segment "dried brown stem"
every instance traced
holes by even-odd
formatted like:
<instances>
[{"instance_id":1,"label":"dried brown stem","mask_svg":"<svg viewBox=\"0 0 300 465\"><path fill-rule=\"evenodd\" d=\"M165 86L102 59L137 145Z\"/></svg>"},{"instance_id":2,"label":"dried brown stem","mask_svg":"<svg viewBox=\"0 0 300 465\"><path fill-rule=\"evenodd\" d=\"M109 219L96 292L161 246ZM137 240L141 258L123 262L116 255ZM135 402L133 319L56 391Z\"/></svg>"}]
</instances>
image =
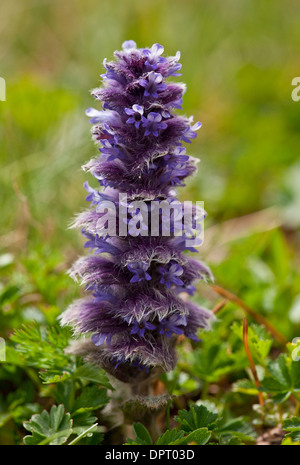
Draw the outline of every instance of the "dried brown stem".
<instances>
[{"instance_id":1,"label":"dried brown stem","mask_svg":"<svg viewBox=\"0 0 300 465\"><path fill-rule=\"evenodd\" d=\"M259 381L255 365L250 351L248 337L248 324L246 319L244 316L243 323L243 341L245 349L249 362L250 366L255 382L256 387L259 388L260 386L260 381ZM259 401L259 402L262 408L264 404L264 402L263 397L261 392L258 393Z\"/></svg>"},{"instance_id":2,"label":"dried brown stem","mask_svg":"<svg viewBox=\"0 0 300 465\"><path fill-rule=\"evenodd\" d=\"M244 310L245 310L247 314L251 316L254 320L263 325L274 338L279 342L284 345L288 342L284 335L279 332L265 317L258 313L247 305L247 304L234 294L218 285L212 285L213 290L227 299L235 303Z\"/></svg>"}]
</instances>

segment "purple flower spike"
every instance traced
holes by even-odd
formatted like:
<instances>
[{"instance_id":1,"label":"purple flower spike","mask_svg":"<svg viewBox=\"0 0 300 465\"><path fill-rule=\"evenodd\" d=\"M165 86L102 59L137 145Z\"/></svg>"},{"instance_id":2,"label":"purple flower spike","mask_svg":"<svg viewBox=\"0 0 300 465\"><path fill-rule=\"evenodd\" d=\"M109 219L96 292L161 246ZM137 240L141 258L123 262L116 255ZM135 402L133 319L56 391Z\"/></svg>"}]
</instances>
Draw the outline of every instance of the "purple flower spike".
<instances>
[{"instance_id":1,"label":"purple flower spike","mask_svg":"<svg viewBox=\"0 0 300 465\"><path fill-rule=\"evenodd\" d=\"M70 276L81 283L89 295L73 302L61 317L61 322L72 326L77 337L82 336L86 339L76 344L76 351L82 353L87 361L103 368L121 381L136 384L161 370L168 371L174 369L176 362L176 337L182 334L196 342L199 329L209 329L212 313L192 302L192 296L196 291L195 283L199 280L208 281L212 276L208 267L185 252L198 252L197 247L203 239L195 233L203 229L204 214L192 205L188 208L177 199L176 187L185 185L186 179L196 171L197 160L187 154L183 142L191 143L202 124L178 114L186 89L185 84L168 81L169 77L176 76L181 68L179 51L175 56L164 56L164 47L156 42L150 48L138 48L133 39L123 42L121 50L115 51L113 60L103 60L104 71L102 85L91 92L100 109L90 108L86 111L92 125L92 138L98 149L97 155L84 165L83 169L92 175L98 187L92 187L85 183L89 208L75 217L74 224L86 238L85 247L89 249L87 256L79 258L70 270Z\"/></svg>"},{"instance_id":2,"label":"purple flower spike","mask_svg":"<svg viewBox=\"0 0 300 465\"><path fill-rule=\"evenodd\" d=\"M145 136L152 135L156 137L158 137L158 130L162 130L167 128L167 124L163 122L161 122L162 118L161 114L153 112L150 112L147 117L148 118L142 117L142 125L145 129Z\"/></svg>"},{"instance_id":3,"label":"purple flower spike","mask_svg":"<svg viewBox=\"0 0 300 465\"><path fill-rule=\"evenodd\" d=\"M163 79L163 76L159 73L157 73L153 71L151 71L148 75L147 79L140 79L139 82L140 85L145 88L144 95L144 97L148 97L150 96L154 98L158 98L158 92L162 92L168 88L167 84L162 83Z\"/></svg>"},{"instance_id":4,"label":"purple flower spike","mask_svg":"<svg viewBox=\"0 0 300 465\"><path fill-rule=\"evenodd\" d=\"M134 275L129 282L133 283L140 282L144 280L148 280L147 281L151 280L151 276L147 273L147 271L149 267L149 263L141 262L134 262L132 263L127 265L128 270L135 274Z\"/></svg>"},{"instance_id":5,"label":"purple flower spike","mask_svg":"<svg viewBox=\"0 0 300 465\"><path fill-rule=\"evenodd\" d=\"M129 108L125 108L125 113L131 117L126 120L127 125L128 124L134 124L137 129L139 128L141 122L141 118L144 112L144 107L137 104L134 104L131 109Z\"/></svg>"}]
</instances>

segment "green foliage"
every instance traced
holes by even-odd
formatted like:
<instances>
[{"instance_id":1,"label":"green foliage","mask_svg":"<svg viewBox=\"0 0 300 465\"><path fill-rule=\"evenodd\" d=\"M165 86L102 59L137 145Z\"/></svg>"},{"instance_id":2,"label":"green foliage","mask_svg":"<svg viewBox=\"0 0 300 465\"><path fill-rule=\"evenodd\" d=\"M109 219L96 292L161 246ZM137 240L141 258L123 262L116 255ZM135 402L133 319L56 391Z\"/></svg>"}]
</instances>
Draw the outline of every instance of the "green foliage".
<instances>
[{"instance_id":1,"label":"green foliage","mask_svg":"<svg viewBox=\"0 0 300 465\"><path fill-rule=\"evenodd\" d=\"M255 440L255 434L253 429L245 418L237 418L225 421L222 416L209 409L204 405L192 405L189 410L180 410L175 418L180 427L165 431L156 441L154 445L187 445L189 444L206 445L210 440L210 444L232 444L253 443ZM141 423L136 423L133 428L135 439L128 439L126 444L137 445L153 445L152 440L147 430Z\"/></svg>"},{"instance_id":2,"label":"green foliage","mask_svg":"<svg viewBox=\"0 0 300 465\"><path fill-rule=\"evenodd\" d=\"M27 445L37 445L41 444L60 445L66 442L72 432L72 421L69 413L65 413L63 405L58 406L53 405L50 410L50 414L44 410L41 414L37 414L32 417L30 421L24 423L24 428L32 433L32 435L24 437L24 443Z\"/></svg>"},{"instance_id":3,"label":"green foliage","mask_svg":"<svg viewBox=\"0 0 300 465\"><path fill-rule=\"evenodd\" d=\"M70 331L56 324L51 326L36 322L24 324L11 335L11 341L6 350L6 361L0 368L0 383L17 383L18 387L4 398L0 397L0 428L12 420L17 427L23 426L33 434L24 438L24 444L64 444L70 437L69 444L100 444L103 439L102 429L98 425L98 418L100 411L111 400L107 394L107 389L113 389L103 369L88 364L82 364L82 360L66 353L66 349L70 342ZM44 409L40 414L41 408L40 402L43 397L48 397L51 403L56 402L59 406L52 406L49 413Z\"/></svg>"},{"instance_id":4,"label":"green foliage","mask_svg":"<svg viewBox=\"0 0 300 465\"><path fill-rule=\"evenodd\" d=\"M282 402L288 399L292 393L296 393L300 391L300 366L299 362L293 360L288 356L284 354L280 354L280 356L275 360L269 362L267 366L267 371L268 375L261 380L261 390L270 393L275 394L273 398L275 402Z\"/></svg>"},{"instance_id":5,"label":"green foliage","mask_svg":"<svg viewBox=\"0 0 300 465\"><path fill-rule=\"evenodd\" d=\"M61 329L58 325L50 327L44 328L34 322L15 331L11 338L12 341L17 344L16 349L22 356L24 363L42 369L50 369L53 367L62 368L69 364L69 358L64 354L64 350L67 346L70 335L65 329Z\"/></svg>"},{"instance_id":6,"label":"green foliage","mask_svg":"<svg viewBox=\"0 0 300 465\"><path fill-rule=\"evenodd\" d=\"M150 435L146 428L140 423L135 423L133 426L133 428L135 435L137 441L142 445L152 445L152 440Z\"/></svg>"},{"instance_id":7,"label":"green foliage","mask_svg":"<svg viewBox=\"0 0 300 465\"><path fill-rule=\"evenodd\" d=\"M207 428L199 428L186 435L183 430L168 430L162 435L158 439L155 443L155 445L188 445L189 443L193 443L199 445L203 445L207 443L211 435ZM127 439L126 445L153 445L153 443L150 435L146 428L140 423L135 423L133 426L135 436L135 440Z\"/></svg>"},{"instance_id":8,"label":"green foliage","mask_svg":"<svg viewBox=\"0 0 300 465\"><path fill-rule=\"evenodd\" d=\"M75 421L73 424L70 413L65 413L64 406L62 405L57 406L53 405L50 411L50 415L45 409L41 414L33 415L31 419L23 424L24 428L33 434L24 437L24 445L62 445L73 435L77 435L73 440L69 442L69 445L73 445L87 437L92 437L95 432L99 435L96 441L97 444L102 441L103 437L98 431L97 423L88 426L88 422L84 427L76 426Z\"/></svg>"},{"instance_id":9,"label":"green foliage","mask_svg":"<svg viewBox=\"0 0 300 465\"><path fill-rule=\"evenodd\" d=\"M271 337L262 326L253 325L248 328L248 334L249 348L252 356L255 362L256 363L264 367L266 357L268 356L272 346L273 342ZM243 338L243 331L242 324L235 322L231 328L234 333L242 340Z\"/></svg>"},{"instance_id":10,"label":"green foliage","mask_svg":"<svg viewBox=\"0 0 300 465\"><path fill-rule=\"evenodd\" d=\"M199 406L193 406L189 411L183 410L179 412L178 416L175 417L175 420L179 423L182 430L186 432L191 432L199 428L206 427L212 430L215 428L216 420L219 414L209 411L205 406L201 405Z\"/></svg>"},{"instance_id":11,"label":"green foliage","mask_svg":"<svg viewBox=\"0 0 300 465\"><path fill-rule=\"evenodd\" d=\"M181 440L184 436L185 435L184 431L175 429L171 430L168 430L160 436L156 442L156 445L167 445L174 444L177 440Z\"/></svg>"}]
</instances>

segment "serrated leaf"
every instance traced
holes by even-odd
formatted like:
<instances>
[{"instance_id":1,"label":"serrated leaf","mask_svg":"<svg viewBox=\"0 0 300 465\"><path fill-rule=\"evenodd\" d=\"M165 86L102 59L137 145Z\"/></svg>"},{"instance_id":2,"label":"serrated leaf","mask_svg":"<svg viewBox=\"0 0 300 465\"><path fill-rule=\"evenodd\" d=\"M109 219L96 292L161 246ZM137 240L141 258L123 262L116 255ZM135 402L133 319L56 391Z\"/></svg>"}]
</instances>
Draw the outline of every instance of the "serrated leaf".
<instances>
[{"instance_id":1,"label":"serrated leaf","mask_svg":"<svg viewBox=\"0 0 300 465\"><path fill-rule=\"evenodd\" d=\"M180 410L174 420L180 424L180 428L186 432L190 432L200 428L206 427L211 430L213 430L215 426L218 415L217 413L210 411L203 405L198 406L194 404L189 411L185 410Z\"/></svg>"},{"instance_id":2,"label":"serrated leaf","mask_svg":"<svg viewBox=\"0 0 300 465\"><path fill-rule=\"evenodd\" d=\"M136 438L136 442L139 442L137 443L147 445L151 445L153 444L152 439L148 431L143 424L139 423L134 423L133 428Z\"/></svg>"},{"instance_id":3,"label":"serrated leaf","mask_svg":"<svg viewBox=\"0 0 300 465\"><path fill-rule=\"evenodd\" d=\"M224 443L230 441L231 438L237 438L244 442L253 442L256 436L255 432L250 424L248 423L246 418L242 417L238 417L228 421L224 424L217 427L214 433L221 438L221 442Z\"/></svg>"},{"instance_id":4,"label":"serrated leaf","mask_svg":"<svg viewBox=\"0 0 300 465\"><path fill-rule=\"evenodd\" d=\"M104 370L95 366L88 364L86 364L81 366L74 372L73 377L75 379L80 379L86 381L93 382L101 385L109 389L113 390L113 388L110 383L108 379Z\"/></svg>"},{"instance_id":5,"label":"serrated leaf","mask_svg":"<svg viewBox=\"0 0 300 465\"><path fill-rule=\"evenodd\" d=\"M39 375L44 385L45 384L50 384L62 382L72 377L71 373L65 371L53 370L48 370L43 372L44 371L39 372Z\"/></svg>"},{"instance_id":6,"label":"serrated leaf","mask_svg":"<svg viewBox=\"0 0 300 465\"><path fill-rule=\"evenodd\" d=\"M40 414L36 414L32 416L31 420L23 423L24 428L33 434L30 436L25 436L24 441L24 445L36 445L43 443L53 445L60 445L66 442L72 431L72 421L70 417L70 413L65 413L64 407L63 405L55 406L55 405L51 407L50 414L45 410Z\"/></svg>"},{"instance_id":7,"label":"serrated leaf","mask_svg":"<svg viewBox=\"0 0 300 465\"><path fill-rule=\"evenodd\" d=\"M171 430L167 430L164 434L159 437L155 444L156 445L169 445L173 443L177 440L183 437L184 435L184 431L175 429Z\"/></svg>"},{"instance_id":8,"label":"serrated leaf","mask_svg":"<svg viewBox=\"0 0 300 465\"><path fill-rule=\"evenodd\" d=\"M291 417L293 418L284 420L283 424L282 429L289 432L285 437L286 438L290 437L294 443L295 442L300 441L300 417Z\"/></svg>"},{"instance_id":9,"label":"serrated leaf","mask_svg":"<svg viewBox=\"0 0 300 465\"><path fill-rule=\"evenodd\" d=\"M253 324L248 327L248 339L250 352L254 359L254 362L263 365L265 364L265 359L269 353L272 346L272 340L270 336L263 327L258 325ZM235 322L231 327L232 331L243 341L243 329L242 324Z\"/></svg>"},{"instance_id":10,"label":"serrated leaf","mask_svg":"<svg viewBox=\"0 0 300 465\"><path fill-rule=\"evenodd\" d=\"M172 445L187 445L191 443L195 443L198 445L205 445L209 440L211 436L211 431L210 431L206 428L199 428L185 436L174 441L169 444Z\"/></svg>"},{"instance_id":11,"label":"serrated leaf","mask_svg":"<svg viewBox=\"0 0 300 465\"><path fill-rule=\"evenodd\" d=\"M97 422L97 417L93 416L90 411L83 411L81 412L76 412L72 414L73 424L73 431L76 431L78 435L79 434Z\"/></svg>"},{"instance_id":12,"label":"serrated leaf","mask_svg":"<svg viewBox=\"0 0 300 465\"><path fill-rule=\"evenodd\" d=\"M233 384L232 389L233 392L237 392L248 395L255 395L255 397L258 393L258 390L255 385L251 380L247 379L243 379L239 380Z\"/></svg>"},{"instance_id":13,"label":"serrated leaf","mask_svg":"<svg viewBox=\"0 0 300 465\"><path fill-rule=\"evenodd\" d=\"M95 410L103 407L109 402L109 398L107 395L107 390L104 388L100 389L96 385L86 387L82 392L76 399L72 411L75 412L79 412Z\"/></svg>"},{"instance_id":14,"label":"serrated leaf","mask_svg":"<svg viewBox=\"0 0 300 465\"><path fill-rule=\"evenodd\" d=\"M267 369L271 376L266 376L261 382L261 386L260 390L267 392L278 394L284 394L285 397L292 389L292 381L289 369L287 364L287 360L285 355L281 354L276 360L272 361L267 365Z\"/></svg>"},{"instance_id":15,"label":"serrated leaf","mask_svg":"<svg viewBox=\"0 0 300 465\"><path fill-rule=\"evenodd\" d=\"M291 395L292 393L292 391L286 391L288 392L283 392L273 395L272 400L273 398L273 402L276 404L285 402Z\"/></svg>"},{"instance_id":16,"label":"serrated leaf","mask_svg":"<svg viewBox=\"0 0 300 465\"><path fill-rule=\"evenodd\" d=\"M74 440L69 443L69 445L75 445L86 437L90 437L93 436L94 433L101 432L99 431L98 430L98 425L99 424L95 423L88 428L81 431L80 428L75 428L73 429L73 433L77 434L77 436Z\"/></svg>"}]
</instances>

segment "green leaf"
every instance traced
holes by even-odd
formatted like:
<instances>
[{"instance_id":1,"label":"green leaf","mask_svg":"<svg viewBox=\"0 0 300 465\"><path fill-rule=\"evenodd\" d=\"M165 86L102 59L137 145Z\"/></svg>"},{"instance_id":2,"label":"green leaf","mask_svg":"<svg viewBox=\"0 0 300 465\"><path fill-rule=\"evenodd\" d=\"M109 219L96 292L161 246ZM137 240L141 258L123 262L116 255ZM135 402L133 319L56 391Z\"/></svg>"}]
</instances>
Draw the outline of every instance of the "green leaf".
<instances>
[{"instance_id":1,"label":"green leaf","mask_svg":"<svg viewBox=\"0 0 300 465\"><path fill-rule=\"evenodd\" d=\"M105 388L100 389L97 385L85 387L81 394L76 398L72 411L77 412L90 411L102 408L109 402L109 397L107 396L107 392Z\"/></svg>"},{"instance_id":2,"label":"green leaf","mask_svg":"<svg viewBox=\"0 0 300 465\"><path fill-rule=\"evenodd\" d=\"M263 367L265 364L265 359L268 355L272 346L272 340L270 336L263 327L255 324L253 324L248 327L248 334L249 348L252 355L255 363L261 364ZM242 324L235 322L231 328L234 333L239 337L242 342L243 339L243 329Z\"/></svg>"},{"instance_id":3,"label":"green leaf","mask_svg":"<svg viewBox=\"0 0 300 465\"><path fill-rule=\"evenodd\" d=\"M198 406L194 404L189 411L185 410L180 410L174 420L180 424L180 428L186 432L190 432L200 428L206 427L211 430L215 429L216 422L218 415L217 413L210 411L203 405Z\"/></svg>"},{"instance_id":4,"label":"green leaf","mask_svg":"<svg viewBox=\"0 0 300 465\"><path fill-rule=\"evenodd\" d=\"M184 431L175 429L171 430L167 430L164 434L159 437L155 444L156 445L169 445L175 443L173 442L183 437L184 435Z\"/></svg>"},{"instance_id":5,"label":"green leaf","mask_svg":"<svg viewBox=\"0 0 300 465\"><path fill-rule=\"evenodd\" d=\"M153 443L150 435L148 431L144 426L143 424L139 423L134 423L133 428L136 437L136 441L145 445L152 445Z\"/></svg>"},{"instance_id":6,"label":"green leaf","mask_svg":"<svg viewBox=\"0 0 300 465\"><path fill-rule=\"evenodd\" d=\"M206 428L199 428L185 436L174 441L169 444L172 445L187 445L191 443L195 443L198 445L205 445L209 440L211 436L211 431L210 431Z\"/></svg>"},{"instance_id":7,"label":"green leaf","mask_svg":"<svg viewBox=\"0 0 300 465\"><path fill-rule=\"evenodd\" d=\"M44 384L50 384L62 382L68 379L72 376L69 372L61 370L62 371L56 370L45 370L47 371L43 371L39 372L39 376Z\"/></svg>"},{"instance_id":8,"label":"green leaf","mask_svg":"<svg viewBox=\"0 0 300 465\"><path fill-rule=\"evenodd\" d=\"M0 428L5 425L5 423L11 419L12 415L11 413L7 412L3 413L0 413Z\"/></svg>"},{"instance_id":9,"label":"green leaf","mask_svg":"<svg viewBox=\"0 0 300 465\"><path fill-rule=\"evenodd\" d=\"M75 398L75 382L73 382L73 381L69 379L61 383L57 383L57 384L54 391L55 402L58 404L63 404L65 407L66 411L72 412L70 411L72 411Z\"/></svg>"},{"instance_id":10,"label":"green leaf","mask_svg":"<svg viewBox=\"0 0 300 465\"><path fill-rule=\"evenodd\" d=\"M17 297L20 290L17 286L13 285L11 285L5 289L3 293L1 293L0 298L0 303L1 305L12 300Z\"/></svg>"},{"instance_id":11,"label":"green leaf","mask_svg":"<svg viewBox=\"0 0 300 465\"><path fill-rule=\"evenodd\" d=\"M86 364L81 366L74 372L73 377L75 379L80 379L86 381L93 382L101 385L109 389L113 390L113 388L110 383L108 379L104 370L95 366L88 364Z\"/></svg>"},{"instance_id":12,"label":"green leaf","mask_svg":"<svg viewBox=\"0 0 300 465\"><path fill-rule=\"evenodd\" d=\"M290 437L294 443L295 442L300 441L300 417L291 417L293 418L284 420L283 424L282 429L289 432L285 437L286 438Z\"/></svg>"},{"instance_id":13,"label":"green leaf","mask_svg":"<svg viewBox=\"0 0 300 465\"><path fill-rule=\"evenodd\" d=\"M63 405L55 406L55 405L51 407L50 414L45 410L40 414L33 415L30 421L24 423L23 425L26 430L31 432L32 436L25 436L24 441L24 445L37 445L43 443L43 444L58 445L65 443L72 432L72 421L70 417L70 413L65 413L64 407Z\"/></svg>"},{"instance_id":14,"label":"green leaf","mask_svg":"<svg viewBox=\"0 0 300 465\"><path fill-rule=\"evenodd\" d=\"M271 360L267 366L267 369L270 375L261 380L261 385L260 390L267 392L276 394L277 396L275 399L276 402L281 402L287 399L291 393L293 389L293 385L290 372L287 364L287 360L285 354L281 354L276 360L272 361Z\"/></svg>"},{"instance_id":15,"label":"green leaf","mask_svg":"<svg viewBox=\"0 0 300 465\"><path fill-rule=\"evenodd\" d=\"M261 382L260 390L274 394L273 400L277 403L285 401L294 391L300 391L300 366L299 361L293 361L290 355L282 354L275 360L268 363L267 369L270 375L265 377Z\"/></svg>"},{"instance_id":16,"label":"green leaf","mask_svg":"<svg viewBox=\"0 0 300 465\"><path fill-rule=\"evenodd\" d=\"M257 396L258 394L258 390L253 381L252 381L248 379L241 379L239 380L233 384L232 389L233 392L238 392L244 394L253 396Z\"/></svg>"},{"instance_id":17,"label":"green leaf","mask_svg":"<svg viewBox=\"0 0 300 465\"><path fill-rule=\"evenodd\" d=\"M83 411L81 412L75 412L72 414L73 426L73 432L76 432L76 434L80 434L88 428L97 422L97 417L93 416L90 411Z\"/></svg>"},{"instance_id":18,"label":"green leaf","mask_svg":"<svg viewBox=\"0 0 300 465\"><path fill-rule=\"evenodd\" d=\"M291 371L290 369L291 376L291 380L293 388L293 390L299 390L300 388L300 361L292 361L291 364Z\"/></svg>"},{"instance_id":19,"label":"green leaf","mask_svg":"<svg viewBox=\"0 0 300 465\"><path fill-rule=\"evenodd\" d=\"M74 427L73 432L79 435L74 439L74 440L69 443L69 445L74 445L80 441L87 436L89 437L93 435L93 434L97 432L98 425L96 422L95 424L91 426L83 431L79 433Z\"/></svg>"},{"instance_id":20,"label":"green leaf","mask_svg":"<svg viewBox=\"0 0 300 465\"><path fill-rule=\"evenodd\" d=\"M247 418L243 417L239 417L229 420L224 424L217 427L214 432L216 436L220 438L220 443L227 443L233 438L237 438L241 441L246 442L254 442L256 436L255 432L252 427L248 422Z\"/></svg>"},{"instance_id":21,"label":"green leaf","mask_svg":"<svg viewBox=\"0 0 300 465\"><path fill-rule=\"evenodd\" d=\"M290 387L291 385L291 381L290 374L288 369L286 356L284 354L280 354L278 358L274 361L272 361L268 364L267 368L273 379L280 385L284 388Z\"/></svg>"}]
</instances>

